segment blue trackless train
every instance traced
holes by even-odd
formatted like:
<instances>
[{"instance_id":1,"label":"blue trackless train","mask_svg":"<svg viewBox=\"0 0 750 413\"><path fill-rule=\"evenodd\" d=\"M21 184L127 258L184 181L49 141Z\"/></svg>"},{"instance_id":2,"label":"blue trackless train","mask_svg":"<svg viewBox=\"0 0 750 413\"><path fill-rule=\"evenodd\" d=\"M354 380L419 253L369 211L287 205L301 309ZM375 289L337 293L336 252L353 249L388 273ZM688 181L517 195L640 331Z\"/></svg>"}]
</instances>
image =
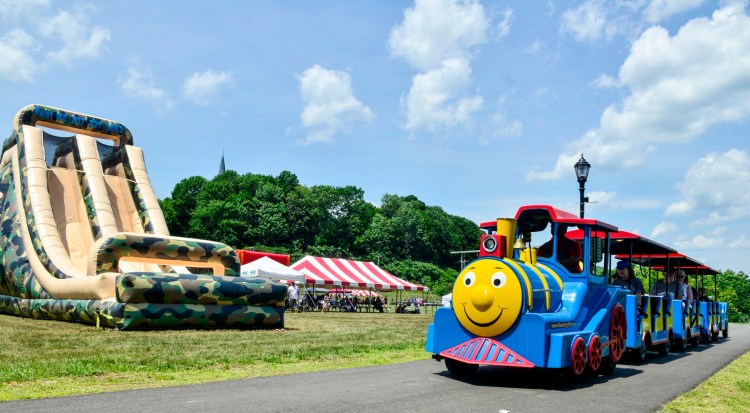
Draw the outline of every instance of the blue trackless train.
<instances>
[{"instance_id":1,"label":"blue trackless train","mask_svg":"<svg viewBox=\"0 0 750 413\"><path fill-rule=\"evenodd\" d=\"M547 369L559 382L588 372L609 375L628 351L639 355L647 350L669 351L669 344L691 342L697 337L717 337L717 331L726 331L726 303L695 303L683 313L682 301L672 300L668 295L635 297L628 290L609 284L610 257L622 247L612 235L620 233L617 227L594 219L584 219L547 205L521 206L514 219L500 219L480 225L485 232L482 238L478 258L467 265L458 276L452 291L452 306L438 309L428 330L426 349L436 360L445 360L448 371L460 375L472 374L481 364L517 368ZM570 227L578 227L576 231L566 231Z\"/></svg>"}]
</instances>

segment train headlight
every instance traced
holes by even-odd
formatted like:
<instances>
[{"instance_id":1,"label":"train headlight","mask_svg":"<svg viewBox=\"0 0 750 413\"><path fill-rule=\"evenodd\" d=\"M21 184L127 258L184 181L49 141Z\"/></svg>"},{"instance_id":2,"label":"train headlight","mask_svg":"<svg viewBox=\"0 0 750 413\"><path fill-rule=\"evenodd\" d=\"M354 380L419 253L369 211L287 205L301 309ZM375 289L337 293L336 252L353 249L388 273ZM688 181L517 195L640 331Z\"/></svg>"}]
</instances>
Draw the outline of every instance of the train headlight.
<instances>
[{"instance_id":1,"label":"train headlight","mask_svg":"<svg viewBox=\"0 0 750 413\"><path fill-rule=\"evenodd\" d=\"M482 242L483 249L488 253L492 253L496 250L498 246L497 239L494 237L486 237Z\"/></svg>"}]
</instances>

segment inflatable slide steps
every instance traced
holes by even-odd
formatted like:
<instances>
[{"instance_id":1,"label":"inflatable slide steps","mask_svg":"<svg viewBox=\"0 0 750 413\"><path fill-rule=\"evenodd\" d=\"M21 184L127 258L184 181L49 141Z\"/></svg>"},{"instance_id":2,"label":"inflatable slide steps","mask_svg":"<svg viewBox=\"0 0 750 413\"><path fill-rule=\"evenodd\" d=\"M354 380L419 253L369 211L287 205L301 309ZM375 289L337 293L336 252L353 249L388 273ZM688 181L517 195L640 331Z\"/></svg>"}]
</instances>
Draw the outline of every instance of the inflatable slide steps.
<instances>
[{"instance_id":1,"label":"inflatable slide steps","mask_svg":"<svg viewBox=\"0 0 750 413\"><path fill-rule=\"evenodd\" d=\"M102 325L124 329L196 328L282 328L286 285L268 280L239 278L240 262L232 248L216 242L170 236L147 174L141 150L133 146L130 131L120 123L39 105L22 108L16 117L13 131L4 144L0 164L0 242L4 246L0 260L0 312L27 317L70 321ZM70 137L60 137L46 133L41 127L75 133ZM202 273L210 270L213 274L192 274L187 268L197 268Z\"/></svg>"}]
</instances>

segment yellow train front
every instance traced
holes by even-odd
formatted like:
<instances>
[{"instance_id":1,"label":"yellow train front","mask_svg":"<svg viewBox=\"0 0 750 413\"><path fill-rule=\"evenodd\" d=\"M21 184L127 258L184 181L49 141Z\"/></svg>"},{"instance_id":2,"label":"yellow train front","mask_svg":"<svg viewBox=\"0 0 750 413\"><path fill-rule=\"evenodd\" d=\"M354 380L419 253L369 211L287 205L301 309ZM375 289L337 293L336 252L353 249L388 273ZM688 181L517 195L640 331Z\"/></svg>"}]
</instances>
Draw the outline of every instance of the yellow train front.
<instances>
[{"instance_id":1,"label":"yellow train front","mask_svg":"<svg viewBox=\"0 0 750 413\"><path fill-rule=\"evenodd\" d=\"M480 249L480 257L467 265L460 273L453 287L452 306L438 309L428 330L426 349L436 360L445 360L448 370L459 375L471 374L481 365L550 369L558 377L579 376L588 370L603 374L611 373L624 352L626 335L626 322L623 307L625 290L607 285L608 259L608 239L594 238L592 234L605 234L618 228L596 220L578 218L574 215L546 205L531 205L519 209L515 219L501 219L481 226L486 230ZM531 235L552 227L553 232L574 226L584 231L582 255L573 268L562 259L563 237L553 239L551 257L536 257L536 249L531 247Z\"/></svg>"}]
</instances>

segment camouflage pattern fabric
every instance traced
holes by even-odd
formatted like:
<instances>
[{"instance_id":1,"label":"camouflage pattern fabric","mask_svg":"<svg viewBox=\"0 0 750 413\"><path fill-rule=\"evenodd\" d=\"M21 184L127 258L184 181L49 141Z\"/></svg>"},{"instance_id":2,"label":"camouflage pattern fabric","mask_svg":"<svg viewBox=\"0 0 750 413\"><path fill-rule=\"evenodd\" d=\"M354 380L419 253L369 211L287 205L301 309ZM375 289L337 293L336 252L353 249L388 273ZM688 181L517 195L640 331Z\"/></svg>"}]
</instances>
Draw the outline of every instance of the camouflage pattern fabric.
<instances>
[{"instance_id":1,"label":"camouflage pattern fabric","mask_svg":"<svg viewBox=\"0 0 750 413\"><path fill-rule=\"evenodd\" d=\"M284 307L268 306L236 306L173 304L125 304L123 325L119 328L124 330L133 329L219 328L284 328Z\"/></svg>"},{"instance_id":2,"label":"camouflage pattern fabric","mask_svg":"<svg viewBox=\"0 0 750 413\"><path fill-rule=\"evenodd\" d=\"M128 144L132 144L132 136L130 131L123 125L119 123L74 112L59 109L41 105L29 105L19 111L18 119L22 125L36 125L37 122L44 122L70 128L80 129L82 133L91 132L110 136L119 139L119 146L123 146Z\"/></svg>"},{"instance_id":3,"label":"camouflage pattern fabric","mask_svg":"<svg viewBox=\"0 0 750 413\"><path fill-rule=\"evenodd\" d=\"M118 276L116 283L117 300L121 303L162 303L247 306L248 305L262 305L283 306L286 294L286 285L263 279L214 276L215 275L154 273L129 273Z\"/></svg>"},{"instance_id":4,"label":"camouflage pattern fabric","mask_svg":"<svg viewBox=\"0 0 750 413\"><path fill-rule=\"evenodd\" d=\"M231 276L238 276L240 272L240 262L234 250L224 244L216 242L192 239L164 237L160 237L146 234L130 233L118 233L109 237L101 243L96 254L96 267L93 273L98 274L109 272L118 272L120 259L127 257L134 258L176 260L198 263L214 263L221 264L225 269L225 274Z\"/></svg>"},{"instance_id":5,"label":"camouflage pattern fabric","mask_svg":"<svg viewBox=\"0 0 750 413\"><path fill-rule=\"evenodd\" d=\"M97 324L97 318L101 325L109 327L116 327L121 324L124 304L109 300L85 300L63 299L22 299L19 301L20 315L36 319L45 319L67 321L89 324Z\"/></svg>"}]
</instances>

